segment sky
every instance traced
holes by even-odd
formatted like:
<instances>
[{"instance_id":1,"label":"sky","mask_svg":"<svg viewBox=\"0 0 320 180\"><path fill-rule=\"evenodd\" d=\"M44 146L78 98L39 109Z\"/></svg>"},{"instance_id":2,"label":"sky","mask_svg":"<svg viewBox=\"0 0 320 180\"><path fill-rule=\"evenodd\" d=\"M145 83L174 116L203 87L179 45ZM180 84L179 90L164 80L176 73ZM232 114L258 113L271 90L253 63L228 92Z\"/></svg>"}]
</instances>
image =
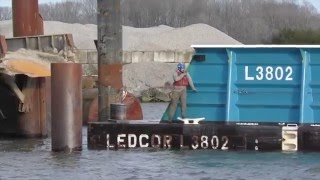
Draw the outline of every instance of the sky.
<instances>
[{"instance_id":1,"label":"sky","mask_svg":"<svg viewBox=\"0 0 320 180\"><path fill-rule=\"evenodd\" d=\"M320 0L305 0L308 1L315 6L318 10L320 13ZM0 6L11 6L11 0L0 0ZM60 2L65 0L38 0L40 4L43 3L56 2ZM302 0L297 0L300 1L304 1Z\"/></svg>"},{"instance_id":2,"label":"sky","mask_svg":"<svg viewBox=\"0 0 320 180\"><path fill-rule=\"evenodd\" d=\"M11 6L11 0L0 0L0 6ZM52 3L64 1L65 0L38 0L39 3L47 3L54 2Z\"/></svg>"},{"instance_id":3,"label":"sky","mask_svg":"<svg viewBox=\"0 0 320 180\"><path fill-rule=\"evenodd\" d=\"M305 0L311 3L312 5L313 3L313 5L320 13L320 0ZM1 1L2 0L0 0L0 1ZM302 1L303 0L301 0L301 1Z\"/></svg>"}]
</instances>

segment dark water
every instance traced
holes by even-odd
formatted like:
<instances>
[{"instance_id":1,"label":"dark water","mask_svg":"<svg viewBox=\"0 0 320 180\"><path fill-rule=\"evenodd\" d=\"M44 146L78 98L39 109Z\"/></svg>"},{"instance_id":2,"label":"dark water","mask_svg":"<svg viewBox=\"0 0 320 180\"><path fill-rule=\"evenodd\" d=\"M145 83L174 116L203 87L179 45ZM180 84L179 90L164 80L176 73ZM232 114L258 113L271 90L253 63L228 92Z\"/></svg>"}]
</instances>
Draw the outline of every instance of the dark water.
<instances>
[{"instance_id":1,"label":"dark water","mask_svg":"<svg viewBox=\"0 0 320 180\"><path fill-rule=\"evenodd\" d=\"M83 127L83 151L75 153L55 153L51 152L51 144L50 139L32 139L26 140L0 139L0 179L78 179L88 179L92 180L99 179L254 179L320 179L320 153L295 153L273 152L240 151L202 150L165 150L137 149L113 151L100 151L87 149L86 133L87 129Z\"/></svg>"},{"instance_id":2,"label":"dark water","mask_svg":"<svg viewBox=\"0 0 320 180\"><path fill-rule=\"evenodd\" d=\"M320 179L320 153L296 153L244 151L240 152L207 150L198 150L194 151L190 150L160 150L144 149L109 151L87 150L86 133L86 128L84 128L83 145L83 151L69 154L63 153L53 153L50 148L51 144L50 139L34 140L0 140L0 178L3 179Z\"/></svg>"}]
</instances>

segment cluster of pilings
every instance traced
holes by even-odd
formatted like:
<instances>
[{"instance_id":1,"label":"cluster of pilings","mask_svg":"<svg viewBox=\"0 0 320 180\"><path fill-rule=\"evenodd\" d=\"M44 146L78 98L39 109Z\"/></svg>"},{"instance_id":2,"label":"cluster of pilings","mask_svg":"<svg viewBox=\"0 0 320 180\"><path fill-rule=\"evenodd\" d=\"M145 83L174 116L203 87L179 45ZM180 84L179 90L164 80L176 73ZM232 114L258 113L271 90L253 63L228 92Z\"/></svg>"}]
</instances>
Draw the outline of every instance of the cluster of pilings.
<instances>
[{"instance_id":1,"label":"cluster of pilings","mask_svg":"<svg viewBox=\"0 0 320 180\"><path fill-rule=\"evenodd\" d=\"M20 79L22 85L32 81L36 84L31 87L26 87L22 86L21 88L29 88L29 93L27 98L32 107L31 111L17 114L17 122L16 135L24 137L47 137L51 125L52 148L53 151L63 151L82 150L82 69L81 64L71 63L56 63L51 65L51 78L47 77L31 78L26 76L22 79ZM14 37L35 37L44 35L43 20L39 12L38 0L12 0L13 33ZM4 56L7 50L5 46L1 46L1 55ZM1 41L5 41L5 37L1 36Z\"/></svg>"},{"instance_id":2,"label":"cluster of pilings","mask_svg":"<svg viewBox=\"0 0 320 180\"><path fill-rule=\"evenodd\" d=\"M51 120L52 151L65 151L82 150L82 71L81 64L71 63L56 63L51 65L51 78L35 78L36 84L30 97L34 108L31 112L19 115L19 134L26 137L47 136L48 132L47 122ZM120 102L115 102L114 97L123 91L122 76L122 30L120 6L120 0L98 0L98 39L96 43L98 51L98 68L99 82L98 86L99 90L97 109L100 121L130 119L128 120L142 119L142 112L140 104L135 97L128 93L128 97L131 101L126 100L126 97L122 97ZM39 12L38 0L12 0L13 16L13 31L14 37L37 36L44 35L43 20ZM110 112L115 113L122 113L120 114L110 114ZM24 81L30 81L29 77ZM0 54L4 54L1 49Z\"/></svg>"}]
</instances>

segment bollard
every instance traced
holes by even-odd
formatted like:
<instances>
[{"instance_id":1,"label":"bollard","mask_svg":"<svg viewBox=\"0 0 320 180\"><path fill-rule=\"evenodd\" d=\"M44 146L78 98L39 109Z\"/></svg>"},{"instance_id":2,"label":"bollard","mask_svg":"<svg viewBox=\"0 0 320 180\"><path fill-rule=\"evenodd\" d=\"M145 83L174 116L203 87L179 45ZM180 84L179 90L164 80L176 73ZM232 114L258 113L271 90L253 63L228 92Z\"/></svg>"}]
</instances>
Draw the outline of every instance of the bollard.
<instances>
[{"instance_id":1,"label":"bollard","mask_svg":"<svg viewBox=\"0 0 320 180\"><path fill-rule=\"evenodd\" d=\"M110 105L110 118L113 120L126 120L126 105L121 103L113 103L111 104Z\"/></svg>"},{"instance_id":2,"label":"bollard","mask_svg":"<svg viewBox=\"0 0 320 180\"><path fill-rule=\"evenodd\" d=\"M52 151L64 151L68 152L73 151L77 151L82 149L82 68L81 64L71 63L55 63L51 65L51 73L52 107L52 133Z\"/></svg>"}]
</instances>

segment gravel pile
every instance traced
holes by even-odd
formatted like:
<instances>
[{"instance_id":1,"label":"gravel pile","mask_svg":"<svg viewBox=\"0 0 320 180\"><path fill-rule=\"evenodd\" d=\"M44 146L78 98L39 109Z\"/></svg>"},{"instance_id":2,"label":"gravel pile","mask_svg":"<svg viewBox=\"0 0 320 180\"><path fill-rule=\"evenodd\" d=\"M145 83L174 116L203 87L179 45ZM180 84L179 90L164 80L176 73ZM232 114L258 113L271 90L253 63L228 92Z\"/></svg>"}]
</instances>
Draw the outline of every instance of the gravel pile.
<instances>
[{"instance_id":1,"label":"gravel pile","mask_svg":"<svg viewBox=\"0 0 320 180\"><path fill-rule=\"evenodd\" d=\"M143 62L145 63L136 63L128 64L123 67L123 83L129 91L137 96L140 96L142 91L149 90L147 89L154 88L159 88L164 87L165 83L168 82L172 83L173 81L173 72L175 71L176 65L177 64L171 63L148 62Z\"/></svg>"},{"instance_id":2,"label":"gravel pile","mask_svg":"<svg viewBox=\"0 0 320 180\"><path fill-rule=\"evenodd\" d=\"M162 25L155 27L145 28L123 27L123 51L168 51L193 52L193 48L189 47L193 44L217 44L226 45L241 44L241 43L213 27L205 24L194 24L189 26L180 28L173 28L168 26ZM127 88L131 92L138 96L140 96L142 92L151 88L163 87L166 82L173 82L172 75L177 65L173 63L168 64L162 63L151 62L149 63L134 63L125 65L123 72L123 83ZM97 26L90 24L86 25L78 24L71 24L53 21L44 21L45 35L52 34L62 34L69 33L73 34L75 44L78 49L96 49L95 45L93 40L97 39ZM12 37L12 25L11 21L0 21L0 34L8 37Z\"/></svg>"},{"instance_id":3,"label":"gravel pile","mask_svg":"<svg viewBox=\"0 0 320 180\"><path fill-rule=\"evenodd\" d=\"M162 25L156 27L146 28L136 28L124 26L123 29L123 49L126 51L190 51L194 50L190 46L193 44L241 44L241 43L213 27L205 24L194 24L192 25L180 28L174 28ZM71 24L54 21L44 21L45 34L60 34L69 33L73 34L74 42L79 49L96 49L93 40L97 39L97 26L92 24L83 25L81 24ZM0 34L4 35L7 37L12 37L12 25L11 21L0 21Z\"/></svg>"},{"instance_id":4,"label":"gravel pile","mask_svg":"<svg viewBox=\"0 0 320 180\"><path fill-rule=\"evenodd\" d=\"M181 51L179 52L188 51L194 51L190 46L193 44L242 44L237 41L229 36L214 28L208 25L204 24L194 24L189 26L181 28L172 28L156 27L163 31L157 31L154 33L148 33L149 31L153 31L154 28L139 29L137 40L132 38L137 36L129 30L128 32L124 31L124 49L131 51L139 50L140 51ZM134 40L126 42L126 36L129 40L131 38Z\"/></svg>"}]
</instances>

